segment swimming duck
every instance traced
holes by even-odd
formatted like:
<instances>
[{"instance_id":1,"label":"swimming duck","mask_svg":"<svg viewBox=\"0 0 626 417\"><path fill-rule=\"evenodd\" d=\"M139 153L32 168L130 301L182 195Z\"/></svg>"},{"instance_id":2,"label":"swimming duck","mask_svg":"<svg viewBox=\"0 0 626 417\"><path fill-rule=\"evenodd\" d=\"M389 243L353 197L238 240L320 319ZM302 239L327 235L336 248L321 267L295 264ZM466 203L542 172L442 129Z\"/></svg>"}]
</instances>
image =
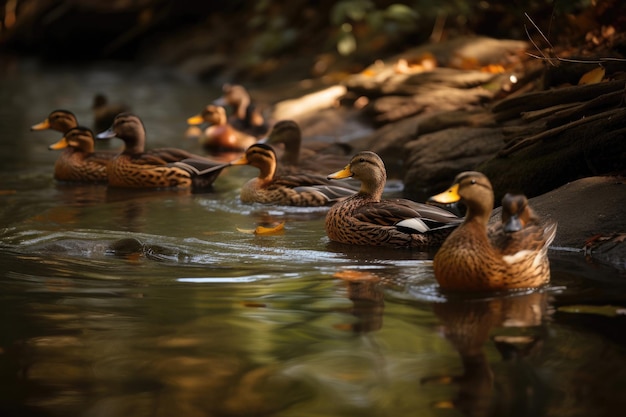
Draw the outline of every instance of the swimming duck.
<instances>
[{"instance_id":1,"label":"swimming duck","mask_svg":"<svg viewBox=\"0 0 626 417\"><path fill-rule=\"evenodd\" d=\"M69 130L78 126L78 122L76 116L70 111L62 109L58 109L51 112L45 120L37 124L33 125L30 129L31 131L50 130L58 131L64 134L69 131Z\"/></svg>"},{"instance_id":2,"label":"swimming duck","mask_svg":"<svg viewBox=\"0 0 626 417\"><path fill-rule=\"evenodd\" d=\"M266 135L269 127L263 116L256 108L252 102L250 95L246 89L240 85L224 84L222 89L223 93L222 97L216 100L213 104L218 105L226 105L233 108L233 113L229 121L235 129L248 133L258 138Z\"/></svg>"},{"instance_id":3,"label":"swimming duck","mask_svg":"<svg viewBox=\"0 0 626 417\"><path fill-rule=\"evenodd\" d=\"M324 142L309 142L303 147L301 129L297 122L290 120L282 120L274 124L267 138L261 140L262 142L275 147L282 144L284 147L284 152L280 159L280 173L301 172L308 172L321 174L325 174L331 171L344 167L348 159L344 148L336 144Z\"/></svg>"},{"instance_id":4,"label":"swimming duck","mask_svg":"<svg viewBox=\"0 0 626 417\"><path fill-rule=\"evenodd\" d=\"M461 223L462 219L442 208L405 199L381 200L386 181L386 169L383 161L375 152L363 151L356 154L343 170L328 175L329 179L353 178L362 182L358 193L334 205L327 214L325 224L326 233L331 240L345 244L377 246L406 247L419 247L423 248L440 245L449 234Z\"/></svg>"},{"instance_id":5,"label":"swimming duck","mask_svg":"<svg viewBox=\"0 0 626 417\"><path fill-rule=\"evenodd\" d=\"M200 114L187 119L188 125L199 125L203 123L208 123L209 125L202 133L199 138L202 145L205 149L213 151L241 151L246 149L257 141L255 137L234 129L228 122L227 116L224 107L213 105L207 105Z\"/></svg>"},{"instance_id":6,"label":"swimming duck","mask_svg":"<svg viewBox=\"0 0 626 417\"><path fill-rule=\"evenodd\" d=\"M71 129L65 133L64 137L56 143L49 146L50 150L57 150L64 149L55 164L54 171L54 178L60 181L100 183L107 182L107 164L112 159L115 154L110 152L94 152L94 137L92 131L88 128L80 126Z\"/></svg>"},{"instance_id":7,"label":"swimming duck","mask_svg":"<svg viewBox=\"0 0 626 417\"><path fill-rule=\"evenodd\" d=\"M125 144L123 151L111 160L107 168L109 185L115 187L138 188L191 188L198 189L210 187L226 164L221 164L176 148L162 148L145 151L146 133L143 123L139 117L130 113L121 113L116 116L110 129L97 135L97 139L107 139L117 137L123 140Z\"/></svg>"},{"instance_id":8,"label":"swimming duck","mask_svg":"<svg viewBox=\"0 0 626 417\"><path fill-rule=\"evenodd\" d=\"M114 119L117 114L130 111L130 109L127 105L119 103L118 104L110 103L106 95L99 93L94 96L93 105L92 103L93 121L94 129L99 132L106 130L112 125Z\"/></svg>"},{"instance_id":9,"label":"swimming duck","mask_svg":"<svg viewBox=\"0 0 626 417\"><path fill-rule=\"evenodd\" d=\"M525 199L509 195L503 202L503 223L499 226L488 229L488 221L493 208L494 198L492 186L487 177L482 173L470 171L457 175L452 186L443 193L430 197L434 201L446 204L459 201L466 205L467 211L463 224L448 237L434 257L433 265L436 279L444 290L461 291L493 291L539 287L549 282L550 272L547 250L556 233L556 223L551 222L541 225Z\"/></svg>"},{"instance_id":10,"label":"swimming duck","mask_svg":"<svg viewBox=\"0 0 626 417\"><path fill-rule=\"evenodd\" d=\"M275 176L277 164L275 151L269 145L257 143L249 147L241 158L231 161L230 165L250 165L258 168L260 172L258 177L250 180L242 187L240 198L243 203L257 203L296 206L326 206L355 193L351 189L329 185L327 180L321 176L306 174L301 174L285 176Z\"/></svg>"}]
</instances>

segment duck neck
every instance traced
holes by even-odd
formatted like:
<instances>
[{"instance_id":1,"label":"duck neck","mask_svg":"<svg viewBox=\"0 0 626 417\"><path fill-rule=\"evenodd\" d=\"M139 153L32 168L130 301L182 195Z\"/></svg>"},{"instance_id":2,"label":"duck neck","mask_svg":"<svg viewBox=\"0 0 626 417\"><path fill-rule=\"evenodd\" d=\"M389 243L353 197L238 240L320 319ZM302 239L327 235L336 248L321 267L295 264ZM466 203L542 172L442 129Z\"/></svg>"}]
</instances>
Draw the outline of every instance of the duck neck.
<instances>
[{"instance_id":1,"label":"duck neck","mask_svg":"<svg viewBox=\"0 0 626 417\"><path fill-rule=\"evenodd\" d=\"M493 196L485 201L483 201L473 204L467 204L466 222L473 221L485 226L485 228L488 223L492 212L493 206Z\"/></svg>"},{"instance_id":2,"label":"duck neck","mask_svg":"<svg viewBox=\"0 0 626 417\"><path fill-rule=\"evenodd\" d=\"M276 167L275 163L274 165L268 165L260 167L259 166L260 172L260 173L258 178L263 181L269 181L273 179L275 174Z\"/></svg>"},{"instance_id":3,"label":"duck neck","mask_svg":"<svg viewBox=\"0 0 626 417\"><path fill-rule=\"evenodd\" d=\"M362 181L360 189L358 195L365 196L375 201L381 201L382 196L384 188L386 181L386 174L382 178L378 178L374 180L368 181Z\"/></svg>"},{"instance_id":4,"label":"duck neck","mask_svg":"<svg viewBox=\"0 0 626 417\"><path fill-rule=\"evenodd\" d=\"M123 139L125 143L125 148L123 153L130 154L137 154L145 152L145 132L135 132L132 137L124 138Z\"/></svg>"}]
</instances>

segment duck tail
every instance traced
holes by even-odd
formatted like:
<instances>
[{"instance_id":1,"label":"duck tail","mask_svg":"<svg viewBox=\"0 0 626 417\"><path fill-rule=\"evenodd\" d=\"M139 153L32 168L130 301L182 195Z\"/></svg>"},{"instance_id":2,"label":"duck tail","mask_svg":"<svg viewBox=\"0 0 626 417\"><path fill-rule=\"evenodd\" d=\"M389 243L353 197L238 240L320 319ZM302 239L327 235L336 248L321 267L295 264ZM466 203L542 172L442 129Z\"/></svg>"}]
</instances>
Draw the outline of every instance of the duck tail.
<instances>
[{"instance_id":1,"label":"duck tail","mask_svg":"<svg viewBox=\"0 0 626 417\"><path fill-rule=\"evenodd\" d=\"M205 159L195 158L189 158L173 163L172 165L184 170L190 174L192 179L192 187L194 191L204 191L212 189L213 184L223 169L230 165L228 164L219 163Z\"/></svg>"}]
</instances>

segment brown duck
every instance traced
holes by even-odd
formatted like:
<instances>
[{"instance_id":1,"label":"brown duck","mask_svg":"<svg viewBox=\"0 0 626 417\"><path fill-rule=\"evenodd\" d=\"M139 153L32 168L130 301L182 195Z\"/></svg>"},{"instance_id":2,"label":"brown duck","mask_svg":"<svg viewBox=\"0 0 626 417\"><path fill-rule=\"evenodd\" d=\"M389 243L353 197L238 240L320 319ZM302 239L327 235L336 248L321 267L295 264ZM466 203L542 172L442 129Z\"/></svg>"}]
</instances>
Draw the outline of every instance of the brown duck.
<instances>
[{"instance_id":1,"label":"brown duck","mask_svg":"<svg viewBox=\"0 0 626 417\"><path fill-rule=\"evenodd\" d=\"M303 143L301 129L297 122L290 120L280 120L272 128L267 138L261 141L275 148L282 146L284 151L280 159L280 173L305 172L316 173L321 175L325 175L329 172L343 168L350 157L346 155L346 148L340 144L327 142L311 141Z\"/></svg>"},{"instance_id":2,"label":"brown duck","mask_svg":"<svg viewBox=\"0 0 626 417\"><path fill-rule=\"evenodd\" d=\"M386 169L382 160L375 152L363 151L355 155L344 169L328 176L329 179L353 178L362 182L358 193L334 205L327 214L325 223L326 233L331 240L342 243L357 245L403 247L419 247L424 248L440 245L449 234L461 223L462 219L446 210L433 205L423 204L404 199L381 200L386 180Z\"/></svg>"},{"instance_id":3,"label":"brown duck","mask_svg":"<svg viewBox=\"0 0 626 417\"><path fill-rule=\"evenodd\" d=\"M187 119L188 125L199 125L206 122L209 126L203 131L199 138L201 145L206 149L212 151L242 151L246 149L257 141L255 137L235 129L228 121L225 109L221 106L211 105L207 105L200 114Z\"/></svg>"},{"instance_id":4,"label":"brown duck","mask_svg":"<svg viewBox=\"0 0 626 417\"><path fill-rule=\"evenodd\" d=\"M252 101L249 93L246 88L240 85L228 84L223 85L223 93L222 97L216 100L213 104L223 106L229 106L234 110L229 120L230 124L236 129L249 134L258 138L267 134L269 127L263 116L256 108Z\"/></svg>"},{"instance_id":5,"label":"brown duck","mask_svg":"<svg viewBox=\"0 0 626 417\"><path fill-rule=\"evenodd\" d=\"M143 123L138 116L128 113L121 113L115 117L114 122L110 129L97 135L97 139L107 139L117 137L123 140L125 144L123 151L112 159L107 168L109 185L113 187L138 188L176 188L183 189L188 188L201 189L210 188L212 184L226 164L221 164L176 148L162 148L145 151L146 135Z\"/></svg>"},{"instance_id":6,"label":"brown duck","mask_svg":"<svg viewBox=\"0 0 626 417\"><path fill-rule=\"evenodd\" d=\"M94 97L92 105L93 119L93 125L95 130L99 132L107 129L111 126L116 115L125 112L129 112L130 110L129 106L121 103L110 103L107 96L101 93L97 93Z\"/></svg>"},{"instance_id":7,"label":"brown duck","mask_svg":"<svg viewBox=\"0 0 626 417\"><path fill-rule=\"evenodd\" d=\"M63 151L56 161L54 169L54 178L60 181L98 183L102 183L107 182L107 165L115 154L108 152L94 152L94 137L92 131L88 128L79 126L71 129L65 133L64 137L55 144L48 146L52 150L58 150L63 149Z\"/></svg>"},{"instance_id":8,"label":"brown duck","mask_svg":"<svg viewBox=\"0 0 626 417\"><path fill-rule=\"evenodd\" d=\"M525 197L507 196L503 202L503 223L487 229L494 202L493 189L487 177L481 173L471 171L459 174L450 189L430 198L434 201L445 204L460 201L466 206L467 211L464 222L448 237L434 257L433 265L436 279L444 290L459 291L496 291L514 289L535 288L547 284L550 279L550 269L547 251L556 234L556 223L551 222L541 225L537 217L528 205Z\"/></svg>"},{"instance_id":9,"label":"brown duck","mask_svg":"<svg viewBox=\"0 0 626 417\"><path fill-rule=\"evenodd\" d=\"M355 190L329 185L325 177L309 174L297 174L285 176L275 176L277 164L275 151L268 145L258 143L249 147L241 158L232 161L230 165L250 165L259 169L259 176L248 181L242 188L240 198L243 203L256 203L295 206L326 206L334 203L353 194Z\"/></svg>"}]
</instances>

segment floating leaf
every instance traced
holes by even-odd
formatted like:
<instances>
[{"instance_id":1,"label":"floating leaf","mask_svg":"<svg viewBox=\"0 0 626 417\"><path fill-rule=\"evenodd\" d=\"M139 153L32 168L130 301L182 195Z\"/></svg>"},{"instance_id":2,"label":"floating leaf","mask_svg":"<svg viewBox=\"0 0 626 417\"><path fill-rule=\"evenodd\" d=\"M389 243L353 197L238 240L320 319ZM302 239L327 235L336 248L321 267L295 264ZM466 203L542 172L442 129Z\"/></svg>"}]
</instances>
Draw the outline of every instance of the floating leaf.
<instances>
[{"instance_id":1,"label":"floating leaf","mask_svg":"<svg viewBox=\"0 0 626 417\"><path fill-rule=\"evenodd\" d=\"M263 235L267 235L276 234L282 232L284 229L285 222L282 222L277 225L273 227L269 227L259 226L255 229L255 234Z\"/></svg>"},{"instance_id":2,"label":"floating leaf","mask_svg":"<svg viewBox=\"0 0 626 417\"><path fill-rule=\"evenodd\" d=\"M237 228L238 232L249 234L264 235L268 235L277 234L283 231L284 229L285 222L282 222L277 225L272 227L259 226L254 229L247 229Z\"/></svg>"},{"instance_id":3,"label":"floating leaf","mask_svg":"<svg viewBox=\"0 0 626 417\"><path fill-rule=\"evenodd\" d=\"M589 71L582 76L577 84L580 85L593 84L601 82L603 80L605 73L605 69L601 66Z\"/></svg>"},{"instance_id":4,"label":"floating leaf","mask_svg":"<svg viewBox=\"0 0 626 417\"><path fill-rule=\"evenodd\" d=\"M357 282L372 281L380 281L380 278L375 274L369 272L350 270L346 270L337 272L332 277L337 278L347 281Z\"/></svg>"}]
</instances>

